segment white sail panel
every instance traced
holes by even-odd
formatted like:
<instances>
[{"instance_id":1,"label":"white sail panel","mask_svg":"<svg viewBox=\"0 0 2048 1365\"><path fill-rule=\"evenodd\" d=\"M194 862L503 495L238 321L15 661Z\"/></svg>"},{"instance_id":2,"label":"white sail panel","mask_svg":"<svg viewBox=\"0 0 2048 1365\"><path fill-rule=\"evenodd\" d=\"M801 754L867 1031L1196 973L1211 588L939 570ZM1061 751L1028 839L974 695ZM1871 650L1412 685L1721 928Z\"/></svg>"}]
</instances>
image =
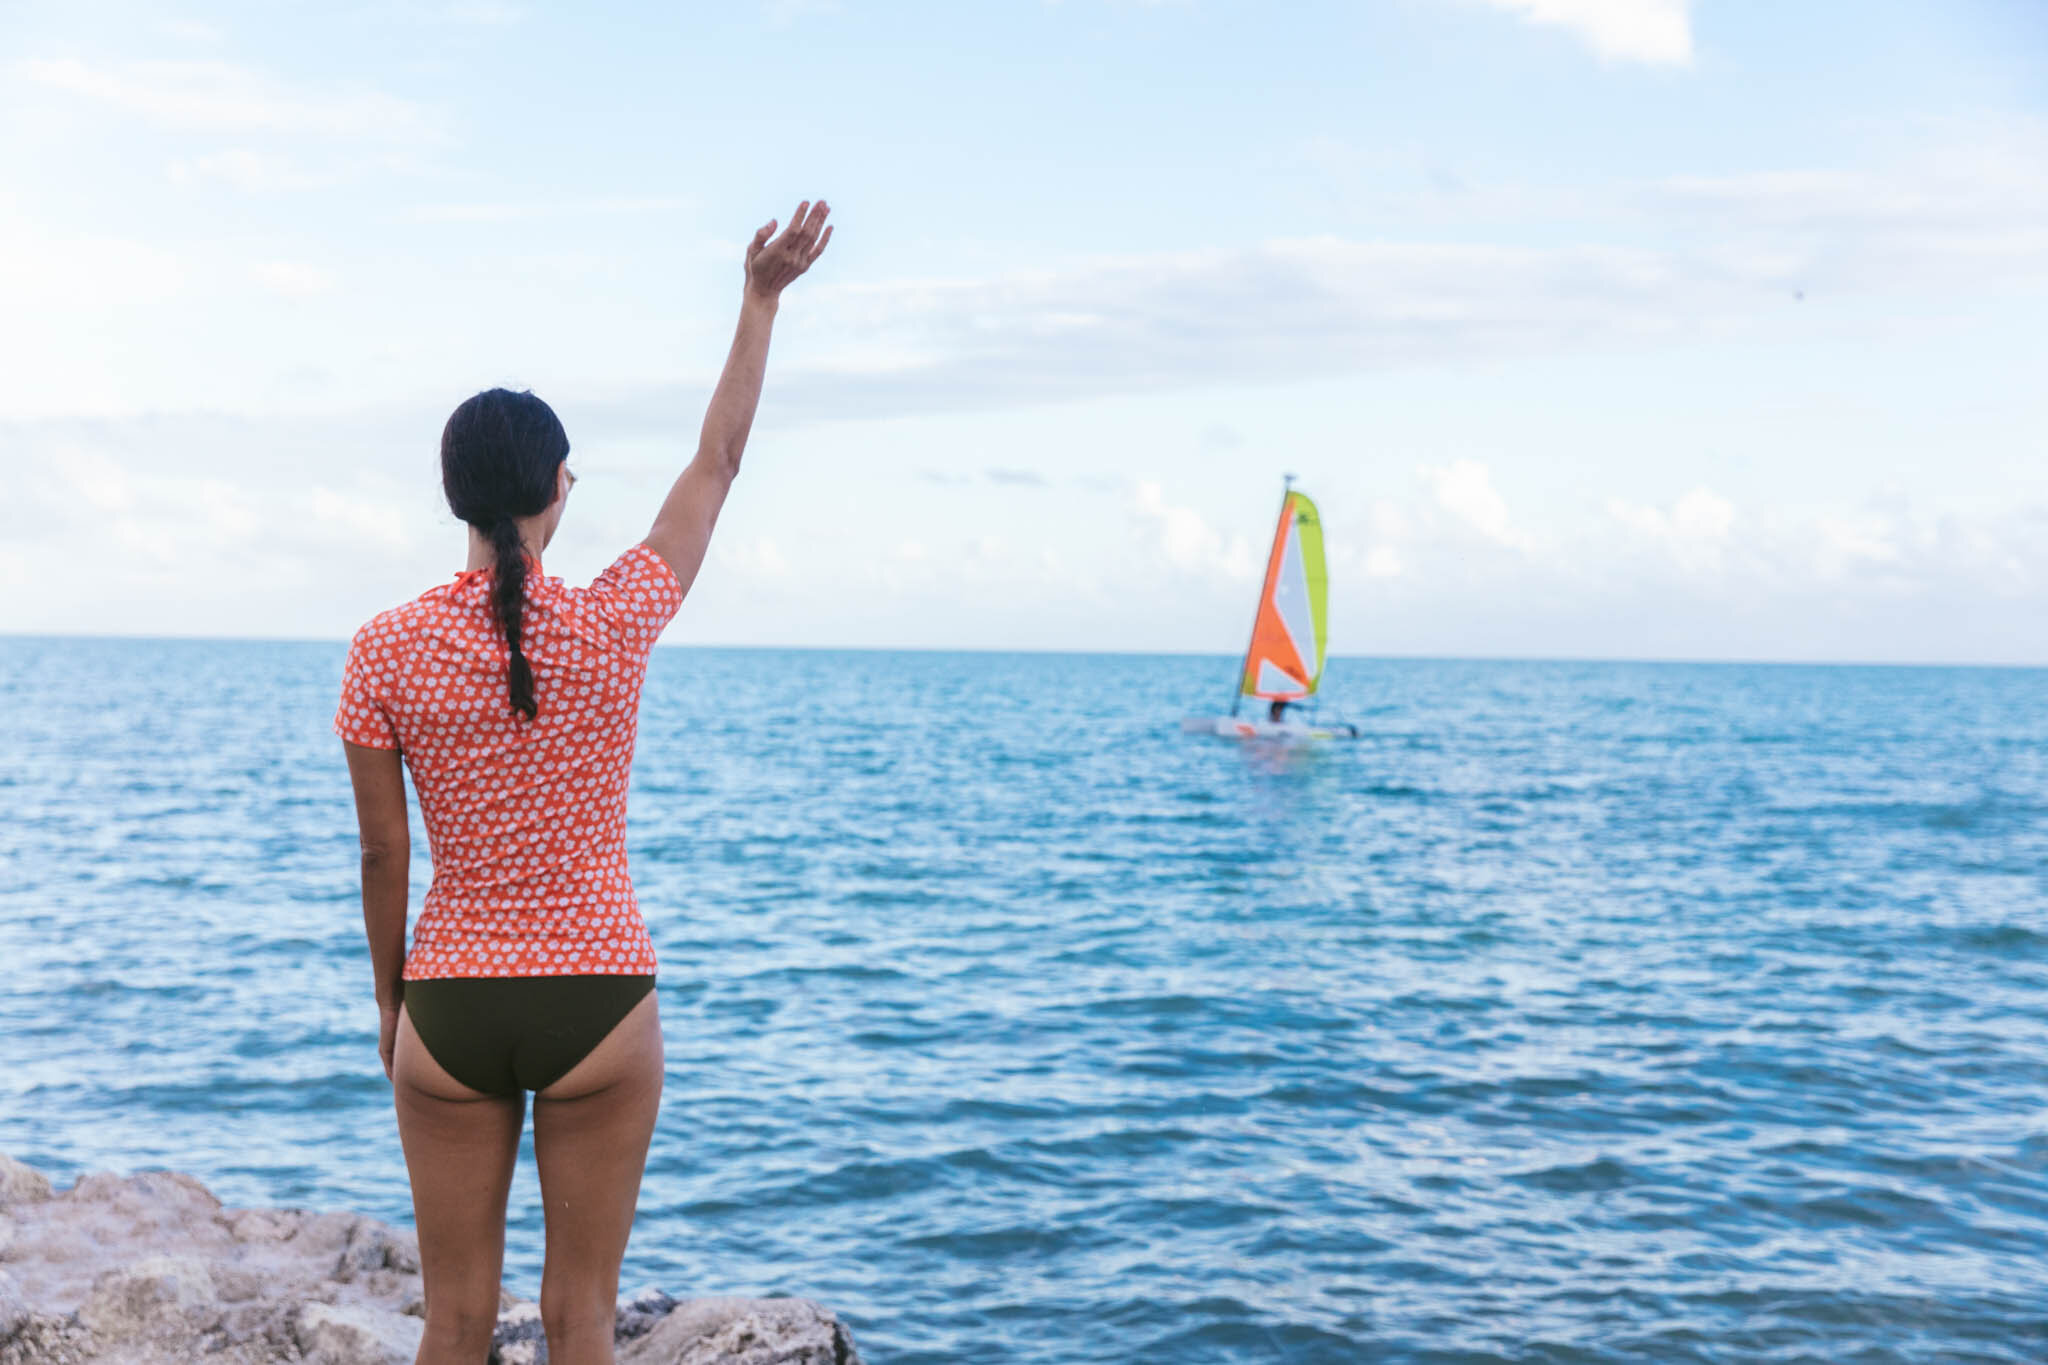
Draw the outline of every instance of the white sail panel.
<instances>
[{"instance_id":1,"label":"white sail panel","mask_svg":"<svg viewBox=\"0 0 2048 1365\"><path fill-rule=\"evenodd\" d=\"M1299 527L1290 520L1286 533L1282 562L1273 593L1273 605L1298 658L1312 669L1320 657L1306 569L1302 551Z\"/></svg>"},{"instance_id":2,"label":"white sail panel","mask_svg":"<svg viewBox=\"0 0 2048 1365\"><path fill-rule=\"evenodd\" d=\"M1299 693L1306 689L1307 683L1265 658L1260 658L1258 662L1257 691L1259 695Z\"/></svg>"}]
</instances>

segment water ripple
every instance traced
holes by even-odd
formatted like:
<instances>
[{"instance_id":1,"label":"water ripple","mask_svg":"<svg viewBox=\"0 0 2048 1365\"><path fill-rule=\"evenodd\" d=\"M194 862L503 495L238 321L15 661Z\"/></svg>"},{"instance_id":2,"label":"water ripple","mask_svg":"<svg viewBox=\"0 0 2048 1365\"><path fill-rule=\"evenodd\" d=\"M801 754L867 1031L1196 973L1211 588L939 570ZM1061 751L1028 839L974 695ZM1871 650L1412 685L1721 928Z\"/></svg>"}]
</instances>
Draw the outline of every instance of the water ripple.
<instances>
[{"instance_id":1,"label":"water ripple","mask_svg":"<svg viewBox=\"0 0 2048 1365\"><path fill-rule=\"evenodd\" d=\"M1330 688L1369 729L1359 743L1306 752L1189 740L1174 721L1215 703L1216 660L659 650L652 665L634 777L631 859L658 951L669 1077L624 1280L692 1293L803 1292L839 1308L877 1361L916 1362L2039 1361L2048 1341L2048 712L2038 671L1333 662ZM58 1173L165 1165L196 1172L231 1202L350 1206L402 1223L410 1216L356 903L352 809L329 718L339 646L14 640L0 654L0 960L0 1148ZM512 1198L507 1280L535 1293L543 1232L529 1144ZM157 684L175 674L189 703L166 712Z\"/></svg>"}]
</instances>

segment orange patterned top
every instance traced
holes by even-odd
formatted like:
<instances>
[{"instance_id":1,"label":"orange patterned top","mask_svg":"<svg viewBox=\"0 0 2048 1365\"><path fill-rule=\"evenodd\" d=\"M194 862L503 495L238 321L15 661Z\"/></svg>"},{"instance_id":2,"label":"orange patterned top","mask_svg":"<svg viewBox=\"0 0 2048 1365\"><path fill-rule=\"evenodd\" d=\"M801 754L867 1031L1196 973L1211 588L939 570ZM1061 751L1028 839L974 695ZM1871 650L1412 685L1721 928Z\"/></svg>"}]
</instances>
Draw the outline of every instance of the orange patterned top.
<instances>
[{"instance_id":1,"label":"orange patterned top","mask_svg":"<svg viewBox=\"0 0 2048 1365\"><path fill-rule=\"evenodd\" d=\"M521 643L534 674L538 716L530 723L510 710L508 685L509 654L491 603L492 571L472 569L373 619L353 636L334 731L356 745L403 751L418 798L432 856L432 881L403 966L402 979L655 973L656 958L629 879L625 838L628 779L649 649L680 606L684 590L664 560L643 542L628 550L586 589L543 577L531 559Z\"/></svg>"}]
</instances>

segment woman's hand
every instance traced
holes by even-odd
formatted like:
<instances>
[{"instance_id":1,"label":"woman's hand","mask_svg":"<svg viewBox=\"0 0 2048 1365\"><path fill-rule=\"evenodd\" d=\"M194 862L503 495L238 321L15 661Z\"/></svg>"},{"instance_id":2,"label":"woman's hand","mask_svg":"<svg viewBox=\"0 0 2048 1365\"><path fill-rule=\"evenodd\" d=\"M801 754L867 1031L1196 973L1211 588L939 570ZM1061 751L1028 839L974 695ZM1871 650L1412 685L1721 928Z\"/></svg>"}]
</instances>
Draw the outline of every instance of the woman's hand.
<instances>
[{"instance_id":1,"label":"woman's hand","mask_svg":"<svg viewBox=\"0 0 2048 1365\"><path fill-rule=\"evenodd\" d=\"M769 304L775 303L783 289L807 270L825 250L833 229L824 222L830 211L825 201L800 203L786 229L771 241L778 223L773 219L757 231L746 252L746 288L750 297Z\"/></svg>"},{"instance_id":2,"label":"woman's hand","mask_svg":"<svg viewBox=\"0 0 2048 1365\"><path fill-rule=\"evenodd\" d=\"M388 1080L394 1079L394 1064L395 1042L401 1004L394 1003L388 1005L380 1004L380 1029L378 1050Z\"/></svg>"}]
</instances>

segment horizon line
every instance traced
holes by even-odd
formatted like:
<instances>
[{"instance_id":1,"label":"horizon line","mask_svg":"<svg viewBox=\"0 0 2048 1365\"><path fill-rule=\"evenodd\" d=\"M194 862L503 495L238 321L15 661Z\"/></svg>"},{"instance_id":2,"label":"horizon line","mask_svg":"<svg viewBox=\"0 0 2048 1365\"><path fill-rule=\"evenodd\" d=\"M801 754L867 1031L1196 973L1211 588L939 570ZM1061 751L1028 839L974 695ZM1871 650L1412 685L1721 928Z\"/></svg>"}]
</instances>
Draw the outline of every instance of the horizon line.
<instances>
[{"instance_id":1,"label":"horizon line","mask_svg":"<svg viewBox=\"0 0 2048 1365\"><path fill-rule=\"evenodd\" d=\"M1945 668L2019 671L2048 671L2048 661L1853 659L1809 659L1748 656L1690 656L1380 653L1345 652L1331 652L1326 659L1369 662L1516 663L1857 668ZM1183 658L1211 660L1236 658L1240 652L1162 649L1096 649L1061 647L960 647L956 646L765 644L657 641L653 649L830 653L896 653L1072 657ZM0 631L0 639L139 643L347 645L347 636L238 636Z\"/></svg>"}]
</instances>

